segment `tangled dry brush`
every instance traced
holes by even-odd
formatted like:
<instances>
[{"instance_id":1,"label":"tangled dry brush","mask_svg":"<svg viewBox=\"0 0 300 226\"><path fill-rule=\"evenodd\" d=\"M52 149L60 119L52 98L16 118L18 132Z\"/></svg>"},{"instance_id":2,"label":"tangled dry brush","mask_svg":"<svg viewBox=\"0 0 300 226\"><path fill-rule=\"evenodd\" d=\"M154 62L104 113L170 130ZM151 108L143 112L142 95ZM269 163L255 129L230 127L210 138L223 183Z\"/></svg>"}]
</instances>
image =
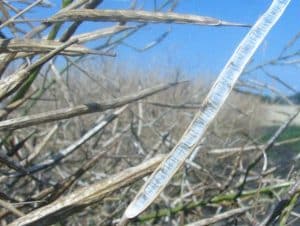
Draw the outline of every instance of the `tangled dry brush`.
<instances>
[{"instance_id":1,"label":"tangled dry brush","mask_svg":"<svg viewBox=\"0 0 300 226\"><path fill-rule=\"evenodd\" d=\"M113 58L118 58L118 46L142 29L146 32L148 24L194 24L198 26L233 26L237 29L248 29L249 25L225 21L215 18L175 13L179 0L151 1L152 10L142 9L140 1L132 1L126 9L115 10L103 9L101 0L63 0L61 9L46 18L34 19L35 11L48 12L51 3L41 0L1 0L0 5L1 18L0 57L0 93L1 103L0 118L0 225L117 225L126 209L148 177L176 145L199 109L203 108L203 101L211 85L200 75L190 83L190 76L175 69L146 72L119 64ZM266 88L283 102L292 104L288 97L271 87L253 80L240 79L219 113L184 164L149 208L137 217L120 223L133 225L235 225L270 225L275 222L297 224L299 216L295 207L300 189L297 160L293 159L296 153L286 152L284 160L276 158L276 152L291 144L299 144L300 137L290 137L278 140L298 113L298 109L271 128L264 126L268 115L264 109L269 101L256 94ZM160 44L171 33L166 25L166 32L157 35L156 39L138 51L145 51ZM104 25L98 30L92 30L86 33L78 33L77 29L89 21L95 21ZM285 53L272 61L272 65L294 57ZM248 69L253 73L268 66L269 62Z\"/></svg>"}]
</instances>

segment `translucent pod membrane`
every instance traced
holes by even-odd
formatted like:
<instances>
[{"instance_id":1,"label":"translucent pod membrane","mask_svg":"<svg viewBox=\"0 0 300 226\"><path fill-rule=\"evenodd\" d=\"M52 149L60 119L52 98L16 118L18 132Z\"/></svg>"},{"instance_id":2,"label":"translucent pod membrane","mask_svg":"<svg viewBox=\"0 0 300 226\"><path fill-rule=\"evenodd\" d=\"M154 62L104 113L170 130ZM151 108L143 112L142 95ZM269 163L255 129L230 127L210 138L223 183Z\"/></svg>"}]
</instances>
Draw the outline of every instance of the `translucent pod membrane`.
<instances>
[{"instance_id":1,"label":"translucent pod membrane","mask_svg":"<svg viewBox=\"0 0 300 226\"><path fill-rule=\"evenodd\" d=\"M208 126L213 120L222 106L245 67L248 62L273 26L283 13L290 1L291 0L273 0L273 2L267 11L261 16L242 41L229 60L220 74L205 100L200 111L199 111L179 142L171 152L154 172L128 207L125 212L125 218L131 218L135 217L138 215L149 206L169 182L172 177L191 153L204 134Z\"/></svg>"}]
</instances>

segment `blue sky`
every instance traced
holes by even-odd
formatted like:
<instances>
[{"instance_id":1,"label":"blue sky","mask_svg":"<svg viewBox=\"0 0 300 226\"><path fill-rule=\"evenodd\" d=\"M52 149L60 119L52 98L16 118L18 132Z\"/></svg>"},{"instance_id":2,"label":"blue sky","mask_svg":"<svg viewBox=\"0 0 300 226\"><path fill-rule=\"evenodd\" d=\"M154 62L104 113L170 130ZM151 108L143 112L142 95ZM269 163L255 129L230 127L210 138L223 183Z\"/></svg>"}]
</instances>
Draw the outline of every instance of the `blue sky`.
<instances>
[{"instance_id":1,"label":"blue sky","mask_svg":"<svg viewBox=\"0 0 300 226\"><path fill-rule=\"evenodd\" d=\"M184 71L194 76L209 76L212 80L219 73L233 52L236 47L248 30L247 28L229 27L209 27L193 25L160 25L154 24L149 26L132 38L126 41L131 44L140 47L144 46L160 34L172 27L172 31L168 37L158 46L143 53L136 52L126 47L120 47L118 51L120 61L130 60L135 65L149 69L153 68L153 65L157 66L166 67L171 66L180 68ZM268 0L186 0L180 2L179 6L175 11L181 13L190 13L214 17L229 21L251 24L253 24L257 19L268 7L272 1ZM254 57L253 65L263 63L271 59L277 58L285 44L300 31L300 25L299 21L300 13L300 0L292 0L292 1L286 12L278 23L271 32ZM300 90L299 68L292 66L279 67L268 67L268 70L282 79L294 87L295 89ZM113 0L109 1L104 1L103 8L126 8L129 1L123 0ZM265 76L259 71L251 75L251 78L259 80L275 86L279 89L285 90L279 85ZM300 49L299 42L290 51ZM151 9L153 5L148 5L147 9Z\"/></svg>"},{"instance_id":2,"label":"blue sky","mask_svg":"<svg viewBox=\"0 0 300 226\"><path fill-rule=\"evenodd\" d=\"M141 48L154 40L167 30L172 29L172 31L163 42L151 49L145 52L137 52L125 46L121 46L116 50L117 56L115 63L125 63L143 70L153 70L153 68L161 68L162 71L168 71L170 67L175 68L179 68L192 77L202 77L206 79L212 80L216 77L248 30L248 28L230 27L214 27L190 25L151 24L126 41L129 44ZM182 13L188 13L219 18L223 20L242 23L253 24L272 2L272 0L181 0L175 12ZM292 39L300 30L300 0L292 0L290 5L281 19L268 36L254 57L254 61L249 67L266 62L271 59L277 58L282 49L290 39ZM299 67L294 66L268 67L267 69L274 74L295 88L300 91ZM99 8L110 9L125 9L129 7L131 1L127 0L105 0ZM45 17L58 10L61 1L57 0L48 0L56 6L45 13L45 9L35 11L34 16L38 18ZM281 86L276 83L265 76L259 70L249 76L250 77L265 82L278 88L284 90ZM97 22L87 23L78 30L80 32L90 31L93 29L102 27L104 24ZM153 10L153 0L139 0L139 7L148 10ZM290 51L291 52L300 49L299 41ZM157 0L158 3L163 1Z\"/></svg>"}]
</instances>

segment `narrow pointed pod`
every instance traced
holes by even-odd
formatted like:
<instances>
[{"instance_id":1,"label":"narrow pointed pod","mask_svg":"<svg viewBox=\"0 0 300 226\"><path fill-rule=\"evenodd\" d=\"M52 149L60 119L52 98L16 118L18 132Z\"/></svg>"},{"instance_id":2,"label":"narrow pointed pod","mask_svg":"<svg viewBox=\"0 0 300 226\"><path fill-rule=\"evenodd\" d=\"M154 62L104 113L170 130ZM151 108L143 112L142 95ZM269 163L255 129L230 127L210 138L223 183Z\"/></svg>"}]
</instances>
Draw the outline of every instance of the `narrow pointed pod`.
<instances>
[{"instance_id":1,"label":"narrow pointed pod","mask_svg":"<svg viewBox=\"0 0 300 226\"><path fill-rule=\"evenodd\" d=\"M134 218L148 207L168 184L172 177L183 164L186 159L192 152L204 134L207 128L216 116L222 106L232 90L233 87L247 64L257 49L271 29L281 16L290 2L290 0L273 0L272 4L266 12L262 15L244 38L235 51L219 75L216 81L210 90L199 111L178 143L168 155L143 186L126 210L124 216L126 218Z\"/></svg>"}]
</instances>

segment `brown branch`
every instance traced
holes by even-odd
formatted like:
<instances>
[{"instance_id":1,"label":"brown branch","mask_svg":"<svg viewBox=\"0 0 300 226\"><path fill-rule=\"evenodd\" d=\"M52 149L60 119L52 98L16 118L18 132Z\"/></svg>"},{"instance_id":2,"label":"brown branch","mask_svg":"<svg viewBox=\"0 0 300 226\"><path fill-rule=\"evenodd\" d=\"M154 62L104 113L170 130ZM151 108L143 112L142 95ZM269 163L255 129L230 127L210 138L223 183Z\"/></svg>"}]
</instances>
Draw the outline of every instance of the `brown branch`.
<instances>
[{"instance_id":1,"label":"brown branch","mask_svg":"<svg viewBox=\"0 0 300 226\"><path fill-rule=\"evenodd\" d=\"M12 204L1 199L0 200L0 206L6 209L14 214L19 217L21 217L25 215L25 214L13 206Z\"/></svg>"},{"instance_id":2,"label":"brown branch","mask_svg":"<svg viewBox=\"0 0 300 226\"><path fill-rule=\"evenodd\" d=\"M45 225L49 225L57 221L58 219L65 218L77 212L90 205L100 201L109 194L125 186L127 186L139 179L147 175L153 171L163 159L163 156L160 155L149 160L137 166L129 168L102 181L98 183L79 189L72 193L66 196L59 199L53 203L38 209L12 222L9 226L24 226Z\"/></svg>"},{"instance_id":3,"label":"brown branch","mask_svg":"<svg viewBox=\"0 0 300 226\"><path fill-rule=\"evenodd\" d=\"M176 82L172 83L160 85L146 89L132 95L127 96L119 98L109 101L101 103L92 103L80 105L73 107L65 108L47 112L33 115L16 118L0 122L0 130L12 130L26 127L48 122L60 120L69 118L74 117L80 115L104 111L110 109L114 109L136 101L149 96L177 85L184 82Z\"/></svg>"}]
</instances>

